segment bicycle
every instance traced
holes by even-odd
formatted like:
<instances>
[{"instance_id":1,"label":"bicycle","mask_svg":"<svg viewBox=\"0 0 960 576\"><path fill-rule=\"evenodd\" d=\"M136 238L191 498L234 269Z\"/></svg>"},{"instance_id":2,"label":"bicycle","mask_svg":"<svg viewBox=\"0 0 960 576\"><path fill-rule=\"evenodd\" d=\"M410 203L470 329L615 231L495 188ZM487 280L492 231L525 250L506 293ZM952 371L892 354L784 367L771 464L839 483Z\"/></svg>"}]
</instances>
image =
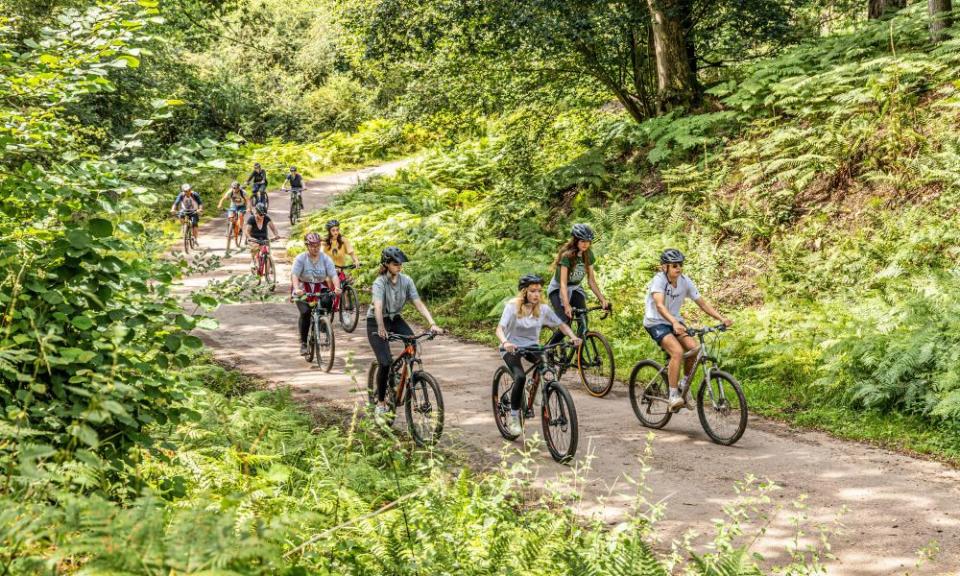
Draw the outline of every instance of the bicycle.
<instances>
[{"instance_id":1,"label":"bicycle","mask_svg":"<svg viewBox=\"0 0 960 576\"><path fill-rule=\"evenodd\" d=\"M417 335L388 334L388 342L399 341L404 343L404 350L391 364L388 375L385 400L389 408L389 425L393 424L398 403L403 403L409 431L417 445L422 446L436 443L441 437L444 421L444 408L442 394L438 382L432 375L422 369L421 348L421 339L431 340L437 336L430 331ZM372 409L376 404L376 375L379 365L375 360L370 367L367 381L368 401Z\"/></svg>"},{"instance_id":2,"label":"bicycle","mask_svg":"<svg viewBox=\"0 0 960 576\"><path fill-rule=\"evenodd\" d=\"M303 209L302 194L303 188L290 188L290 201L289 216L290 224L292 225L296 224L299 219Z\"/></svg>"},{"instance_id":3,"label":"bicycle","mask_svg":"<svg viewBox=\"0 0 960 576\"><path fill-rule=\"evenodd\" d=\"M242 221L242 217L244 213L236 210L227 211L227 242L226 251L228 254L232 240L235 244L236 249L241 247L244 234L244 226Z\"/></svg>"},{"instance_id":4,"label":"bicycle","mask_svg":"<svg viewBox=\"0 0 960 576\"><path fill-rule=\"evenodd\" d=\"M360 306L356 290L353 285L353 279L346 275L343 271L357 269L356 265L350 265L336 268L340 274L341 295L336 305L340 325L346 332L351 333L356 329L360 315Z\"/></svg>"},{"instance_id":5,"label":"bicycle","mask_svg":"<svg viewBox=\"0 0 960 576\"><path fill-rule=\"evenodd\" d=\"M255 272L258 278L258 284L262 283L265 281L270 291L274 291L277 283L276 268L270 252L270 240L261 240L257 238L249 237L248 242L260 245L257 255L256 266Z\"/></svg>"},{"instance_id":6,"label":"bicycle","mask_svg":"<svg viewBox=\"0 0 960 576\"><path fill-rule=\"evenodd\" d=\"M316 363L317 367L329 373L332 368L335 358L335 339L332 326L329 320L327 312L333 306L334 292L324 291L317 294L305 294L298 298L312 308L307 340L307 354L306 359L308 363Z\"/></svg>"},{"instance_id":7,"label":"bicycle","mask_svg":"<svg viewBox=\"0 0 960 576\"><path fill-rule=\"evenodd\" d=\"M192 216L198 213L195 211L185 211L179 213L177 216L181 223L184 251L185 254L189 254L191 249L195 250L199 249L199 244L193 232Z\"/></svg>"},{"instance_id":8,"label":"bicycle","mask_svg":"<svg viewBox=\"0 0 960 576\"><path fill-rule=\"evenodd\" d=\"M721 325L699 329L688 329L686 333L699 339L699 347L684 353L684 360L695 354L696 359L692 369L683 379L679 386L681 395L685 397L692 384L698 368L703 364L703 374L696 397L698 415L702 427L713 442L723 445L732 445L738 441L746 429L748 414L747 404L741 385L732 375L717 368L719 361L711 353L705 340L707 334L724 332L727 326ZM673 414L669 407L669 387L666 367L651 359L639 361L634 367L629 382L629 397L634 413L643 425L650 428L661 429L668 423Z\"/></svg>"},{"instance_id":9,"label":"bicycle","mask_svg":"<svg viewBox=\"0 0 960 576\"><path fill-rule=\"evenodd\" d=\"M554 366L547 358L547 351L556 348L574 348L568 341L550 345L541 346L517 347L517 353L527 358L534 357L533 364L524 372L527 376L520 413L521 421L534 416L534 404L541 402L541 421L545 441L552 458L559 463L569 462L575 455L578 443L578 419L572 396L554 373ZM495 422L500 433L506 439L512 441L518 437L509 432L506 423L511 407L510 397L514 383L512 373L504 366L500 366L495 373L492 386L492 403Z\"/></svg>"},{"instance_id":10,"label":"bicycle","mask_svg":"<svg viewBox=\"0 0 960 576\"><path fill-rule=\"evenodd\" d=\"M561 379L566 371L576 366L581 381L588 393L595 397L605 397L613 387L615 376L615 364L611 345L603 334L589 329L588 316L590 312L602 310L601 320L608 316L612 309L595 306L588 308L572 308L573 315L570 327L582 341L579 347L571 348L560 355L555 355L551 360L557 368L557 380ZM549 342L553 335L560 332L558 327L543 332L545 342Z\"/></svg>"}]
</instances>

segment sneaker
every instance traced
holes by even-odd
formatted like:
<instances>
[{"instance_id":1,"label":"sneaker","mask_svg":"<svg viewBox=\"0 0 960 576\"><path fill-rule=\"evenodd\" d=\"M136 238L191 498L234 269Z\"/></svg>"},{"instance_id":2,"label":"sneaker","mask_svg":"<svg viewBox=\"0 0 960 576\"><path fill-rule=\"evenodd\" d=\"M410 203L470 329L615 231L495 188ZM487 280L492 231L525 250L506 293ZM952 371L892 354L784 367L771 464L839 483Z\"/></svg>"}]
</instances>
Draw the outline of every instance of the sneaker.
<instances>
[{"instance_id":1,"label":"sneaker","mask_svg":"<svg viewBox=\"0 0 960 576\"><path fill-rule=\"evenodd\" d=\"M511 411L507 417L507 429L510 434L514 436L518 436L522 434L522 428L518 412Z\"/></svg>"},{"instance_id":2,"label":"sneaker","mask_svg":"<svg viewBox=\"0 0 960 576\"><path fill-rule=\"evenodd\" d=\"M683 397L684 405L687 409L695 411L697 408L696 402L688 391Z\"/></svg>"},{"instance_id":3,"label":"sneaker","mask_svg":"<svg viewBox=\"0 0 960 576\"><path fill-rule=\"evenodd\" d=\"M389 412L389 409L386 405L376 404L374 412L374 417L378 420L384 420Z\"/></svg>"},{"instance_id":4,"label":"sneaker","mask_svg":"<svg viewBox=\"0 0 960 576\"><path fill-rule=\"evenodd\" d=\"M685 400L678 394L672 393L670 397L668 406L671 411L675 411L685 406Z\"/></svg>"},{"instance_id":5,"label":"sneaker","mask_svg":"<svg viewBox=\"0 0 960 576\"><path fill-rule=\"evenodd\" d=\"M300 356L304 356L308 355L308 348L306 344L302 343L300 347Z\"/></svg>"}]
</instances>

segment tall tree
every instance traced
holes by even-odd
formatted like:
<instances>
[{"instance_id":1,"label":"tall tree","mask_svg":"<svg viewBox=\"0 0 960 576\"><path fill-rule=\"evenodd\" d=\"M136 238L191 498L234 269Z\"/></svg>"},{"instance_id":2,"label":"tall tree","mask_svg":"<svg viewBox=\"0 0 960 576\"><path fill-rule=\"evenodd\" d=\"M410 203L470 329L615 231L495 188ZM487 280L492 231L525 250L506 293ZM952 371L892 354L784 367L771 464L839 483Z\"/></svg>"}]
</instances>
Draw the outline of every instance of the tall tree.
<instances>
[{"instance_id":1,"label":"tall tree","mask_svg":"<svg viewBox=\"0 0 960 576\"><path fill-rule=\"evenodd\" d=\"M952 25L952 4L951 0L928 0L928 11L931 19L929 28L932 41L937 42L941 41L944 37L946 29Z\"/></svg>"},{"instance_id":2,"label":"tall tree","mask_svg":"<svg viewBox=\"0 0 960 576\"><path fill-rule=\"evenodd\" d=\"M868 0L868 19L878 19L884 16L888 12L898 11L906 6L906 0Z\"/></svg>"},{"instance_id":3,"label":"tall tree","mask_svg":"<svg viewBox=\"0 0 960 576\"><path fill-rule=\"evenodd\" d=\"M694 101L698 92L698 88L694 66L696 59L695 47L688 37L692 4L691 0L648 0L656 65L658 93L658 108L661 112L677 106L688 105Z\"/></svg>"}]
</instances>

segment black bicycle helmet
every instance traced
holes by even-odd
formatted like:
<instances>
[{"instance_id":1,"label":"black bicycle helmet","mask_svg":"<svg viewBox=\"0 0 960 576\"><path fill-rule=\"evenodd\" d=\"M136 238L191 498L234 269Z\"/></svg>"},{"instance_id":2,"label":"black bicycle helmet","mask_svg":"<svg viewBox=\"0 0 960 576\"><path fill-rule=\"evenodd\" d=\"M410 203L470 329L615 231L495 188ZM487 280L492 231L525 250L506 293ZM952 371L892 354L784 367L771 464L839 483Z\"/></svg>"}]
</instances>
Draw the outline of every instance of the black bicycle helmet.
<instances>
[{"instance_id":1,"label":"black bicycle helmet","mask_svg":"<svg viewBox=\"0 0 960 576\"><path fill-rule=\"evenodd\" d=\"M267 207L265 203L261 202L255 205L255 209L258 214L262 216L267 214Z\"/></svg>"},{"instance_id":2,"label":"black bicycle helmet","mask_svg":"<svg viewBox=\"0 0 960 576\"><path fill-rule=\"evenodd\" d=\"M289 170L291 171L289 172L295 172L297 171L297 167L295 166L290 166Z\"/></svg>"},{"instance_id":3,"label":"black bicycle helmet","mask_svg":"<svg viewBox=\"0 0 960 576\"><path fill-rule=\"evenodd\" d=\"M395 246L391 246L384 249L381 253L381 264L387 264L391 262L402 263L408 262L409 260L402 250Z\"/></svg>"},{"instance_id":4,"label":"black bicycle helmet","mask_svg":"<svg viewBox=\"0 0 960 576\"><path fill-rule=\"evenodd\" d=\"M334 227L339 227L340 225L339 221L335 219L332 219L325 224L325 227L327 231Z\"/></svg>"},{"instance_id":5,"label":"black bicycle helmet","mask_svg":"<svg viewBox=\"0 0 960 576\"><path fill-rule=\"evenodd\" d=\"M592 241L594 238L594 232L590 226L580 223L576 223L572 228L572 236L579 240Z\"/></svg>"},{"instance_id":6,"label":"black bicycle helmet","mask_svg":"<svg viewBox=\"0 0 960 576\"><path fill-rule=\"evenodd\" d=\"M668 248L661 254L660 259L660 264L679 263L683 263L685 259L684 255L678 250L673 248Z\"/></svg>"},{"instance_id":7,"label":"black bicycle helmet","mask_svg":"<svg viewBox=\"0 0 960 576\"><path fill-rule=\"evenodd\" d=\"M534 284L543 284L543 279L540 275L534 274L527 274L522 276L519 280L518 285L518 290L522 290L527 287Z\"/></svg>"}]
</instances>

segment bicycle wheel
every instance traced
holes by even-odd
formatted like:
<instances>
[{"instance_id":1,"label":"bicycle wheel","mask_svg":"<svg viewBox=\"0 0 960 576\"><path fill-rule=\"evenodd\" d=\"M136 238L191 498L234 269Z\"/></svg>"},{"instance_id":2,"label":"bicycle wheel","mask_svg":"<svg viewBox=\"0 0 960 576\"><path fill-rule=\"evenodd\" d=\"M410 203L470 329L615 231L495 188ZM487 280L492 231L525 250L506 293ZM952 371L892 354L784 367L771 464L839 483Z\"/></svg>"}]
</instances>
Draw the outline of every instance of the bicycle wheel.
<instances>
[{"instance_id":1,"label":"bicycle wheel","mask_svg":"<svg viewBox=\"0 0 960 576\"><path fill-rule=\"evenodd\" d=\"M274 291L277 283L276 270L272 257L268 254L265 258L263 269L263 274L270 291Z\"/></svg>"},{"instance_id":2,"label":"bicycle wheel","mask_svg":"<svg viewBox=\"0 0 960 576\"><path fill-rule=\"evenodd\" d=\"M405 411L409 432L417 444L421 446L435 444L440 438L442 433L444 421L444 410L442 394L439 385L434 377L425 371L418 371L413 373L406 395L405 404Z\"/></svg>"},{"instance_id":3,"label":"bicycle wheel","mask_svg":"<svg viewBox=\"0 0 960 576\"><path fill-rule=\"evenodd\" d=\"M701 386L697 396L697 409L701 424L708 436L716 443L724 445L732 445L740 439L746 428L748 416L747 403L740 384L733 376L725 372L717 370L711 370L709 384Z\"/></svg>"},{"instance_id":4,"label":"bicycle wheel","mask_svg":"<svg viewBox=\"0 0 960 576\"><path fill-rule=\"evenodd\" d=\"M510 433L507 427L507 419L511 409L511 405L510 398L514 383L512 375L506 368L501 366L496 371L493 379L492 388L492 403L493 413L496 425L501 435L506 439L512 441L519 437Z\"/></svg>"},{"instance_id":5,"label":"bicycle wheel","mask_svg":"<svg viewBox=\"0 0 960 576\"><path fill-rule=\"evenodd\" d=\"M339 304L339 319L341 327L348 333L353 332L357 325L359 317L359 304L356 292L352 285L348 285L341 293Z\"/></svg>"},{"instance_id":6,"label":"bicycle wheel","mask_svg":"<svg viewBox=\"0 0 960 576\"><path fill-rule=\"evenodd\" d=\"M578 371L582 382L589 394L596 397L605 397L613 387L615 376L615 367L612 349L606 337L599 333L590 331L583 336L583 342L577 350L577 359Z\"/></svg>"},{"instance_id":7,"label":"bicycle wheel","mask_svg":"<svg viewBox=\"0 0 960 576\"><path fill-rule=\"evenodd\" d=\"M243 227L238 215L237 220L233 227L235 244L238 249L241 246L243 234Z\"/></svg>"},{"instance_id":8,"label":"bicycle wheel","mask_svg":"<svg viewBox=\"0 0 960 576\"><path fill-rule=\"evenodd\" d=\"M307 354L305 357L308 363L312 363L313 362L317 352L316 347L316 334L314 324L312 319L308 329L307 344Z\"/></svg>"},{"instance_id":9,"label":"bicycle wheel","mask_svg":"<svg viewBox=\"0 0 960 576\"><path fill-rule=\"evenodd\" d=\"M188 221L182 225L182 233L184 249L184 254L189 254L192 244L191 238L192 236L192 227L189 221Z\"/></svg>"},{"instance_id":10,"label":"bicycle wheel","mask_svg":"<svg viewBox=\"0 0 960 576\"><path fill-rule=\"evenodd\" d=\"M332 327L326 315L320 315L319 322L317 328L317 353L316 362L317 366L328 373L333 367L335 355L335 341Z\"/></svg>"},{"instance_id":11,"label":"bicycle wheel","mask_svg":"<svg viewBox=\"0 0 960 576\"><path fill-rule=\"evenodd\" d=\"M652 360L643 360L635 365L632 371L629 383L629 392L630 402L637 419L646 427L657 429L663 428L670 420L672 413L668 408L669 388L666 371L660 364Z\"/></svg>"},{"instance_id":12,"label":"bicycle wheel","mask_svg":"<svg viewBox=\"0 0 960 576\"><path fill-rule=\"evenodd\" d=\"M571 460L576 452L578 441L578 424L576 411L572 397L567 389L561 384L557 382L550 382L544 388L544 398L541 415L544 437L549 451L554 460L561 463L565 463Z\"/></svg>"},{"instance_id":13,"label":"bicycle wheel","mask_svg":"<svg viewBox=\"0 0 960 576\"><path fill-rule=\"evenodd\" d=\"M296 224L299 216L299 205L295 198L290 201L289 218L291 225Z\"/></svg>"}]
</instances>

